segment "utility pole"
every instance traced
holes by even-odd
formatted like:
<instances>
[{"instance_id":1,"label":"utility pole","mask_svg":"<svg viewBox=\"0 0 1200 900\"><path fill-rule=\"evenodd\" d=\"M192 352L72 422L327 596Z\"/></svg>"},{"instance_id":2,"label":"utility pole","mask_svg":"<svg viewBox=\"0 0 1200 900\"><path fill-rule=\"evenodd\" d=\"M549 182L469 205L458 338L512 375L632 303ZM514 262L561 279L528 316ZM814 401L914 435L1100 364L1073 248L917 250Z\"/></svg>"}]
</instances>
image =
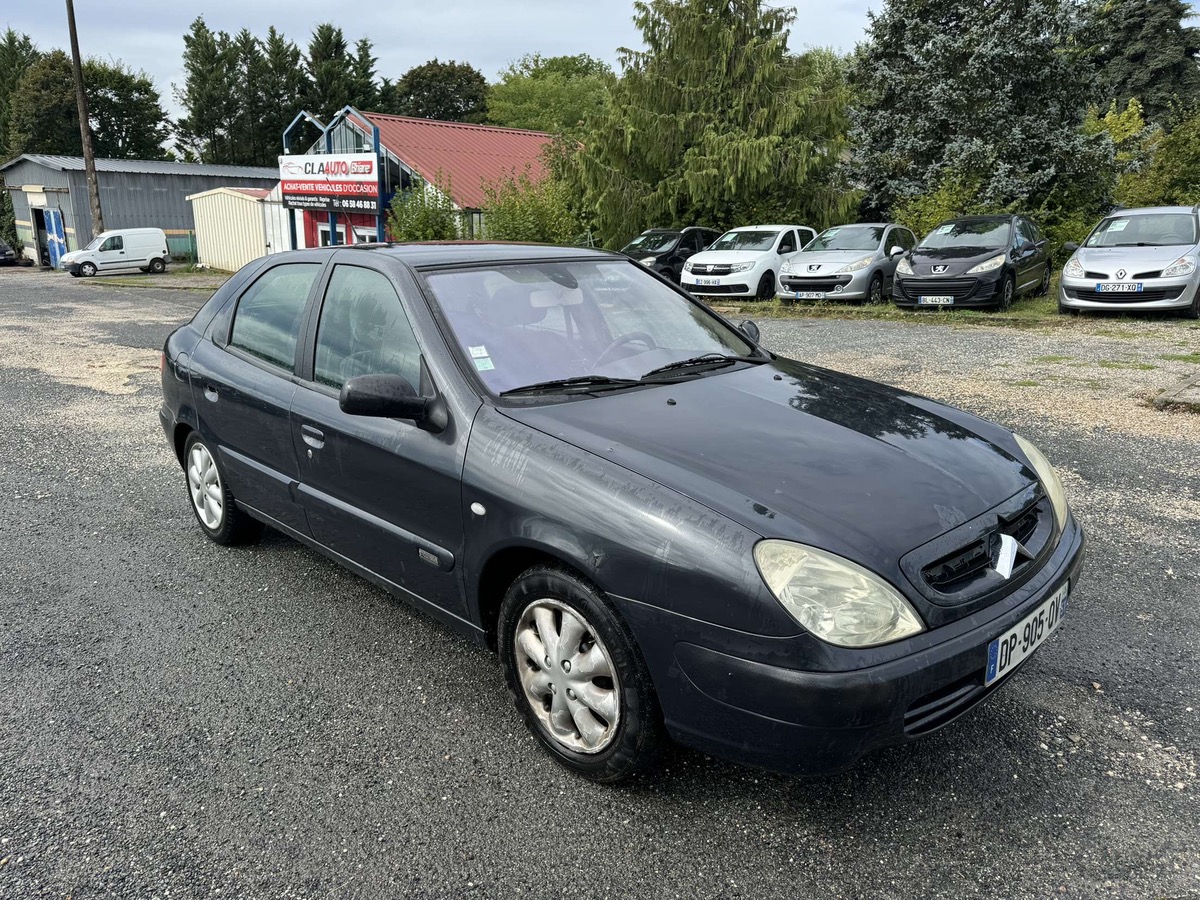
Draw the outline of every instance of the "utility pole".
<instances>
[{"instance_id":1,"label":"utility pole","mask_svg":"<svg viewBox=\"0 0 1200 900\"><path fill-rule=\"evenodd\" d=\"M66 5L72 55L78 114L80 125L85 172L88 189L91 211L93 237L101 234L104 230L102 213L90 131L88 106L84 86L74 10L72 0L66 0Z\"/></svg>"}]
</instances>

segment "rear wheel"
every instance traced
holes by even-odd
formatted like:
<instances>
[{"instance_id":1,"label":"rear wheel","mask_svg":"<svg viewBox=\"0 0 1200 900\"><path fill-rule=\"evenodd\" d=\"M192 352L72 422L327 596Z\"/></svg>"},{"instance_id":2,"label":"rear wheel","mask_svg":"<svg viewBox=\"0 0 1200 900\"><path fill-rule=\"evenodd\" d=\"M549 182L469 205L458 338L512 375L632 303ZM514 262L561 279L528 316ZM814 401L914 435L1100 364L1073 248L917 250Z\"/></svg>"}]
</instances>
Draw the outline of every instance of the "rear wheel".
<instances>
[{"instance_id":1,"label":"rear wheel","mask_svg":"<svg viewBox=\"0 0 1200 900\"><path fill-rule=\"evenodd\" d=\"M86 277L91 277L96 274L97 270L96 266L90 262L83 262L79 268L79 274Z\"/></svg>"},{"instance_id":2,"label":"rear wheel","mask_svg":"<svg viewBox=\"0 0 1200 900\"><path fill-rule=\"evenodd\" d=\"M510 587L500 610L498 645L507 685L528 728L547 752L563 766L595 782L620 782L653 762L664 741L660 713L649 674L630 633L599 590L565 568L547 565L529 569Z\"/></svg>"},{"instance_id":3,"label":"rear wheel","mask_svg":"<svg viewBox=\"0 0 1200 900\"><path fill-rule=\"evenodd\" d=\"M757 289L755 299L761 301L768 301L774 299L775 295L775 276L773 272L769 271L761 277Z\"/></svg>"},{"instance_id":4,"label":"rear wheel","mask_svg":"<svg viewBox=\"0 0 1200 900\"><path fill-rule=\"evenodd\" d=\"M155 258L150 261L149 271L154 274L160 274L166 271L166 265L164 260L160 258Z\"/></svg>"},{"instance_id":5,"label":"rear wheel","mask_svg":"<svg viewBox=\"0 0 1200 900\"><path fill-rule=\"evenodd\" d=\"M1015 282L1012 276L1009 275L1004 277L996 307L999 311L1003 312L1010 309L1014 300L1015 290Z\"/></svg>"},{"instance_id":6,"label":"rear wheel","mask_svg":"<svg viewBox=\"0 0 1200 900\"><path fill-rule=\"evenodd\" d=\"M254 542L262 535L263 524L237 507L215 455L201 436L194 431L185 442L184 461L186 481L193 512L202 529L211 540L221 545L234 545Z\"/></svg>"}]
</instances>

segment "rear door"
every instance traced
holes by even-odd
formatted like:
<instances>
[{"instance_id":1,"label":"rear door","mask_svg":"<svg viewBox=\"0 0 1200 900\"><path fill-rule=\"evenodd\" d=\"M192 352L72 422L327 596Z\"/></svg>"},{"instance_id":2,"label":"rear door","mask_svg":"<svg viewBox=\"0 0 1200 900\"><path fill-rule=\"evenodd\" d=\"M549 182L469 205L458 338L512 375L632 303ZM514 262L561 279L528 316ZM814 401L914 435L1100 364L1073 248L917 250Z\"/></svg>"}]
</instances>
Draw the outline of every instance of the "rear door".
<instances>
[{"instance_id":1,"label":"rear door","mask_svg":"<svg viewBox=\"0 0 1200 900\"><path fill-rule=\"evenodd\" d=\"M314 537L323 545L394 585L459 617L466 617L457 563L463 555L464 531L461 504L461 475L467 433L453 426L435 435L410 421L344 414L337 402L342 385L351 377L369 374L400 374L423 396L434 396L434 387L424 360L424 350L411 323L414 304L423 303L414 286L360 252L352 263L337 262L329 272L321 297L312 356L305 364L304 378L292 401L291 430L301 469L300 495Z\"/></svg>"},{"instance_id":2,"label":"rear door","mask_svg":"<svg viewBox=\"0 0 1200 900\"><path fill-rule=\"evenodd\" d=\"M1017 291L1026 291L1040 282L1044 270L1044 253L1040 252L1031 223L1022 218L1017 218L1014 233L1014 257L1017 279Z\"/></svg>"},{"instance_id":3,"label":"rear door","mask_svg":"<svg viewBox=\"0 0 1200 900\"><path fill-rule=\"evenodd\" d=\"M299 468L291 436L290 407L296 388L294 373L305 309L323 264L318 259L269 265L241 293L232 312L231 325L223 325L198 343L191 357L191 379L193 398L202 434L216 446L234 498L287 527L306 535L308 528L304 513L294 496L299 480Z\"/></svg>"}]
</instances>

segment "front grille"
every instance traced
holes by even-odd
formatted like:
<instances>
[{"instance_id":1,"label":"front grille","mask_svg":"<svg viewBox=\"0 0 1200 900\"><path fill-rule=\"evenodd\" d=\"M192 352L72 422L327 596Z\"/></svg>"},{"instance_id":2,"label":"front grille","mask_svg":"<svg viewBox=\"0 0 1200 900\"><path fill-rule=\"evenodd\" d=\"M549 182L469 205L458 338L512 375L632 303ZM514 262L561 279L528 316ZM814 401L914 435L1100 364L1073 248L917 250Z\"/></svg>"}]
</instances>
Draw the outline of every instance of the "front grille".
<instances>
[{"instance_id":1,"label":"front grille","mask_svg":"<svg viewBox=\"0 0 1200 900\"><path fill-rule=\"evenodd\" d=\"M1146 279L1153 279L1161 277L1161 270L1156 271L1151 271L1138 273L1133 276L1134 281Z\"/></svg>"},{"instance_id":2,"label":"front grille","mask_svg":"<svg viewBox=\"0 0 1200 900\"><path fill-rule=\"evenodd\" d=\"M1111 277L1103 273L1089 271L1085 271L1084 276L1086 279L1093 280L1107 280Z\"/></svg>"},{"instance_id":3,"label":"front grille","mask_svg":"<svg viewBox=\"0 0 1200 900\"><path fill-rule=\"evenodd\" d=\"M732 274L732 264L695 264L690 271L696 275L709 275L720 276Z\"/></svg>"},{"instance_id":4,"label":"front grille","mask_svg":"<svg viewBox=\"0 0 1200 900\"><path fill-rule=\"evenodd\" d=\"M907 299L915 301L921 296L952 296L956 301L966 299L975 294L979 283L976 278L938 278L932 279L912 278L896 279L896 283L900 288L901 292Z\"/></svg>"},{"instance_id":5,"label":"front grille","mask_svg":"<svg viewBox=\"0 0 1200 900\"><path fill-rule=\"evenodd\" d=\"M1100 281L1114 280L1114 276L1108 274L1090 271L1085 271L1084 276L1086 279ZM1161 270L1157 271L1150 271L1138 273L1133 276L1134 281L1161 277Z\"/></svg>"},{"instance_id":6,"label":"front grille","mask_svg":"<svg viewBox=\"0 0 1200 900\"><path fill-rule=\"evenodd\" d=\"M1160 288L1147 288L1140 292L1122 293L1103 293L1083 288L1068 287L1064 289L1068 298L1079 300L1106 303L1132 303L1179 299L1185 290L1183 286Z\"/></svg>"},{"instance_id":7,"label":"front grille","mask_svg":"<svg viewBox=\"0 0 1200 900\"><path fill-rule=\"evenodd\" d=\"M910 737L916 737L930 733L948 724L975 706L991 693L994 688L1004 682L998 682L990 687L984 687L980 670L917 700L909 707L904 716L904 733Z\"/></svg>"},{"instance_id":8,"label":"front grille","mask_svg":"<svg viewBox=\"0 0 1200 900\"><path fill-rule=\"evenodd\" d=\"M783 275L780 279L782 286L791 292L819 292L832 293L838 288L849 284L853 277L852 275L818 278L809 278L793 275Z\"/></svg>"},{"instance_id":9,"label":"front grille","mask_svg":"<svg viewBox=\"0 0 1200 900\"><path fill-rule=\"evenodd\" d=\"M739 294L750 293L749 285L743 284L719 285L699 285L689 284L685 286L689 293L698 295L703 294Z\"/></svg>"},{"instance_id":10,"label":"front grille","mask_svg":"<svg viewBox=\"0 0 1200 900\"><path fill-rule=\"evenodd\" d=\"M1037 531L1041 516L1040 504L1035 502L1008 518L998 517L996 527L965 546L938 559L924 568L922 574L926 584L939 594L949 596L970 592L975 584L986 580L988 573L992 571L994 551L1001 534L1010 536L1029 551L1028 557L1018 559L1012 573L1016 577L1037 558L1040 547L1026 547Z\"/></svg>"}]
</instances>

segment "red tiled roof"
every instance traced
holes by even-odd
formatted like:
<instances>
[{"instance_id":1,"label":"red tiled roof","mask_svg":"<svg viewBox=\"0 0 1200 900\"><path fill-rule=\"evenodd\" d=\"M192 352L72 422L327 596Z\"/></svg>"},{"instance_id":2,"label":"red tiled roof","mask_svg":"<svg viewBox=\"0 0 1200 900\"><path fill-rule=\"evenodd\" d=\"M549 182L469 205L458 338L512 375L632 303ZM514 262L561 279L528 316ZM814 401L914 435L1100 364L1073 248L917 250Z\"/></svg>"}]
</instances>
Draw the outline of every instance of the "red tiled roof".
<instances>
[{"instance_id":1,"label":"red tiled roof","mask_svg":"<svg viewBox=\"0 0 1200 900\"><path fill-rule=\"evenodd\" d=\"M228 189L258 199L262 199L267 197L271 192L265 189L261 189L238 187L233 187Z\"/></svg>"},{"instance_id":2,"label":"red tiled roof","mask_svg":"<svg viewBox=\"0 0 1200 900\"><path fill-rule=\"evenodd\" d=\"M546 173L539 156L553 138L547 133L462 123L413 118L375 113L363 113L379 129L381 143L393 154L431 183L437 179L439 171L450 180L452 199L460 208L481 208L484 200L482 184L494 182L506 175L520 174L528 167L533 178L540 179Z\"/></svg>"}]
</instances>

